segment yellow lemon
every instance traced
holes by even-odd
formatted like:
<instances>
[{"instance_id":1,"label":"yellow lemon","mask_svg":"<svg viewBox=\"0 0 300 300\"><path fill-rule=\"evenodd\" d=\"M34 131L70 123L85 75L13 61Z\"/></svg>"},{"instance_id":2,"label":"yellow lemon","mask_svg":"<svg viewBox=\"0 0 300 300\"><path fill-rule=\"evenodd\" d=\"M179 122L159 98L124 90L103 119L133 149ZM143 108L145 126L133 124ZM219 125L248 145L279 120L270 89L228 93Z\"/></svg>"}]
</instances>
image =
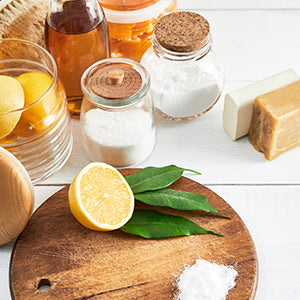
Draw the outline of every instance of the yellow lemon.
<instances>
[{"instance_id":1,"label":"yellow lemon","mask_svg":"<svg viewBox=\"0 0 300 300\"><path fill-rule=\"evenodd\" d=\"M23 89L21 85L17 80L12 77L4 75L0 75L0 139L2 139L13 131L19 120L22 112L11 112L21 108L24 106L24 94Z\"/></svg>"},{"instance_id":2,"label":"yellow lemon","mask_svg":"<svg viewBox=\"0 0 300 300\"><path fill-rule=\"evenodd\" d=\"M26 109L25 109L17 126L16 127L15 134L22 137L27 137L35 135L41 132L47 128L53 122L55 118L54 114L57 113L56 107L59 103L56 93L56 88L55 84L49 91L48 90L52 83L52 78L44 73L36 72L28 72L30 73L25 73L17 77L18 82L22 85L24 91L25 97L25 106L31 105ZM41 97L48 91L49 92L42 98Z\"/></svg>"},{"instance_id":3,"label":"yellow lemon","mask_svg":"<svg viewBox=\"0 0 300 300\"><path fill-rule=\"evenodd\" d=\"M132 190L123 176L113 167L104 163L94 162L83 168L77 175L73 181L69 189L69 203L71 211L75 218L84 226L90 229L102 231L108 231L118 229L128 222L133 213L134 207L134 196Z\"/></svg>"}]
</instances>

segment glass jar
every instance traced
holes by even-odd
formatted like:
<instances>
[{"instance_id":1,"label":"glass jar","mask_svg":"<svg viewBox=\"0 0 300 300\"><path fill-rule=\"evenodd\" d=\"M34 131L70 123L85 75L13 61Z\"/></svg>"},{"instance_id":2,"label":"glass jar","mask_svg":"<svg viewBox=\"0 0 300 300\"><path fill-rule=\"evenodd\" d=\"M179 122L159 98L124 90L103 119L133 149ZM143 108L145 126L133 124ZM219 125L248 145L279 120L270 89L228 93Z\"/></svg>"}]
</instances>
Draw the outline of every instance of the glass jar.
<instances>
[{"instance_id":1,"label":"glass jar","mask_svg":"<svg viewBox=\"0 0 300 300\"><path fill-rule=\"evenodd\" d=\"M99 0L102 6L108 22L111 53L112 57L124 57L132 59L139 62L144 53L151 45L151 39L155 24L159 18L167 14L178 10L176 0L145 0L141 1L131 0L124 1L118 0Z\"/></svg>"},{"instance_id":2,"label":"glass jar","mask_svg":"<svg viewBox=\"0 0 300 300\"><path fill-rule=\"evenodd\" d=\"M81 80L82 89L84 94L80 118L83 140L83 146L91 160L104 162L116 167L125 167L138 164L143 161L152 153L155 143L155 136L156 130L153 103L149 90L150 80L148 72L140 64L128 59L120 58L113 58L97 62L85 71Z\"/></svg>"},{"instance_id":3,"label":"glass jar","mask_svg":"<svg viewBox=\"0 0 300 300\"><path fill-rule=\"evenodd\" d=\"M51 0L45 24L45 40L47 49L53 56L57 63L59 76L66 90L69 110L72 117L79 117L82 97L80 81L82 74L88 67L97 61L106 58L110 57L107 23L101 7L97 0Z\"/></svg>"},{"instance_id":4,"label":"glass jar","mask_svg":"<svg viewBox=\"0 0 300 300\"><path fill-rule=\"evenodd\" d=\"M15 39L2 39L0 42L0 75L4 75L16 78L21 84L25 94L25 102L23 108L0 113L0 127L8 126L13 119L15 123L0 138L0 145L17 157L27 170L34 184L48 177L63 166L67 160L71 152L72 146L72 136L70 127L66 102L65 92L58 79L56 63L51 55L43 48L35 44L26 41Z\"/></svg>"},{"instance_id":5,"label":"glass jar","mask_svg":"<svg viewBox=\"0 0 300 300\"><path fill-rule=\"evenodd\" d=\"M152 40L152 45L144 55L140 63L149 71L151 78L151 90L156 110L165 118L177 121L193 119L202 115L211 109L220 97L223 87L224 77L222 69L218 62L212 49L212 41L208 22L201 16L195 13L189 12L179 12L163 17L156 25Z\"/></svg>"}]
</instances>

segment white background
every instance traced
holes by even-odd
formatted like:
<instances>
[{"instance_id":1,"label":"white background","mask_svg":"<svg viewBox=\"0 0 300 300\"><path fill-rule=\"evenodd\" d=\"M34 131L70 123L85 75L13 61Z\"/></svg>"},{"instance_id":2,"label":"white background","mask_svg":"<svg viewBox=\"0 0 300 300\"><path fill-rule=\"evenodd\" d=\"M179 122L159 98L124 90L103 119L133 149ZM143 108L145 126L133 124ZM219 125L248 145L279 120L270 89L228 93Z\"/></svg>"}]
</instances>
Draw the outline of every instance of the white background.
<instances>
[{"instance_id":1,"label":"white background","mask_svg":"<svg viewBox=\"0 0 300 300\"><path fill-rule=\"evenodd\" d=\"M255 151L246 137L234 142L225 133L222 128L223 96L216 105L207 115L193 121L184 123L171 123L158 118L157 144L151 157L138 167L143 167L151 165L160 166L174 163L185 168L191 168L202 172L202 176L189 176L195 180L204 184L225 199L238 213L247 225L256 245L259 262L259 281L256 300L293 300L300 299L300 228L299 224L300 206L300 147L293 149L270 162L265 160L263 155ZM208 19L211 25L214 43L214 49L225 69L226 76L224 93L291 67L300 74L300 0L254 0L250 1L234 0L179 0L179 8L198 11ZM90 162L81 145L79 122L73 120L74 147L71 157L63 169L45 182L35 186L36 207L54 193L72 181L78 171ZM8 274L10 258L13 242L0 246L0 300L10 299Z\"/></svg>"}]
</instances>

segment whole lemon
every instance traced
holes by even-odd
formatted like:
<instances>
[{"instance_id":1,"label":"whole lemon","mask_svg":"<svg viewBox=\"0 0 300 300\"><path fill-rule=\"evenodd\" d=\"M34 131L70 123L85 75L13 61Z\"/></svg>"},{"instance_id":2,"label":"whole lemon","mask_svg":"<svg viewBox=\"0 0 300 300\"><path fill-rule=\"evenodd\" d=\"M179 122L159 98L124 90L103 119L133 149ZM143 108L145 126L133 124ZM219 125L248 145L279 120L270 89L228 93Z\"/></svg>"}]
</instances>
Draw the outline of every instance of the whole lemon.
<instances>
[{"instance_id":1,"label":"whole lemon","mask_svg":"<svg viewBox=\"0 0 300 300\"><path fill-rule=\"evenodd\" d=\"M0 140L12 132L19 121L21 115L21 111L14 111L21 108L24 106L24 93L23 89L21 85L17 80L12 77L4 75L0 75Z\"/></svg>"},{"instance_id":2,"label":"whole lemon","mask_svg":"<svg viewBox=\"0 0 300 300\"><path fill-rule=\"evenodd\" d=\"M59 106L59 100L57 96L57 85L51 86L52 82L52 78L46 74L39 72L30 72L28 73L24 73L17 78L17 81L22 85L25 96L25 108L14 132L17 136L28 137L38 134L48 128L55 120L55 114L57 114L57 108Z\"/></svg>"}]
</instances>

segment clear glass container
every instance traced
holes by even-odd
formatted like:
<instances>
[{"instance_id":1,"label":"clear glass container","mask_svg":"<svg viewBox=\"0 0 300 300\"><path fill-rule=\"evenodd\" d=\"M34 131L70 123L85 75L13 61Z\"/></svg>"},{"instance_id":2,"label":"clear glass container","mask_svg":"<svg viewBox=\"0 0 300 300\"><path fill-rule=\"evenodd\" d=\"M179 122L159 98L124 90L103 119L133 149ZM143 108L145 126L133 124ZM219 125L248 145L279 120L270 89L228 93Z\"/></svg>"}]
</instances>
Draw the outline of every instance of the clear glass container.
<instances>
[{"instance_id":1,"label":"clear glass container","mask_svg":"<svg viewBox=\"0 0 300 300\"><path fill-rule=\"evenodd\" d=\"M161 0L100 0L101 4L105 6L107 8L114 10L136 10L148 7L160 1Z\"/></svg>"},{"instance_id":2,"label":"clear glass container","mask_svg":"<svg viewBox=\"0 0 300 300\"><path fill-rule=\"evenodd\" d=\"M102 6L108 22L111 53L112 57L123 57L132 59L139 62L144 53L151 45L151 40L155 24L159 18L169 13L177 11L178 9L176 0L144 0L140 1L132 0L99 0Z\"/></svg>"},{"instance_id":3,"label":"clear glass container","mask_svg":"<svg viewBox=\"0 0 300 300\"><path fill-rule=\"evenodd\" d=\"M139 64L129 59L121 58L112 58L97 62L85 71L81 79L82 89L84 94L80 118L83 140L83 146L91 160L104 162L116 167L126 167L138 164L145 160L152 152L155 145L155 140L156 130L154 109L152 99L149 91L150 81L148 72ZM112 67L118 69L125 66L131 68L140 76L140 85L135 93L125 98L115 98L103 97L96 93L92 85L95 81L107 83L108 78L100 79L97 74L105 69L103 68ZM130 89L135 82L125 75L123 80L125 84L126 88ZM109 92L110 83L106 87Z\"/></svg>"},{"instance_id":4,"label":"clear glass container","mask_svg":"<svg viewBox=\"0 0 300 300\"><path fill-rule=\"evenodd\" d=\"M151 91L155 106L157 112L165 118L177 121L188 120L200 117L211 109L220 97L223 87L224 77L222 68L216 58L215 54L212 49L212 41L211 34L209 34L205 43L201 48L191 52L176 52L167 49L159 43L154 32L152 40L152 45L147 51L142 58L141 63L149 72L151 77Z\"/></svg>"},{"instance_id":5,"label":"clear glass container","mask_svg":"<svg viewBox=\"0 0 300 300\"><path fill-rule=\"evenodd\" d=\"M107 23L102 9L97 0L51 0L45 24L45 40L48 51L52 54L57 63L59 76L66 90L69 110L72 117L79 117L82 98L82 93L80 84L80 80L83 73L89 66L99 60L110 57Z\"/></svg>"},{"instance_id":6,"label":"clear glass container","mask_svg":"<svg viewBox=\"0 0 300 300\"><path fill-rule=\"evenodd\" d=\"M71 152L72 146L72 136L70 127L66 102L65 92L58 79L56 63L51 55L43 48L35 44L26 41L15 39L2 39L0 42L0 75L7 75L24 81L28 80L25 95L25 106L19 109L0 113L0 126L7 126L11 120L17 120L15 125L8 130L7 134L0 139L0 145L17 157L27 170L34 184L48 177L63 166L67 160ZM39 98L34 98L42 87L45 90Z\"/></svg>"}]
</instances>

